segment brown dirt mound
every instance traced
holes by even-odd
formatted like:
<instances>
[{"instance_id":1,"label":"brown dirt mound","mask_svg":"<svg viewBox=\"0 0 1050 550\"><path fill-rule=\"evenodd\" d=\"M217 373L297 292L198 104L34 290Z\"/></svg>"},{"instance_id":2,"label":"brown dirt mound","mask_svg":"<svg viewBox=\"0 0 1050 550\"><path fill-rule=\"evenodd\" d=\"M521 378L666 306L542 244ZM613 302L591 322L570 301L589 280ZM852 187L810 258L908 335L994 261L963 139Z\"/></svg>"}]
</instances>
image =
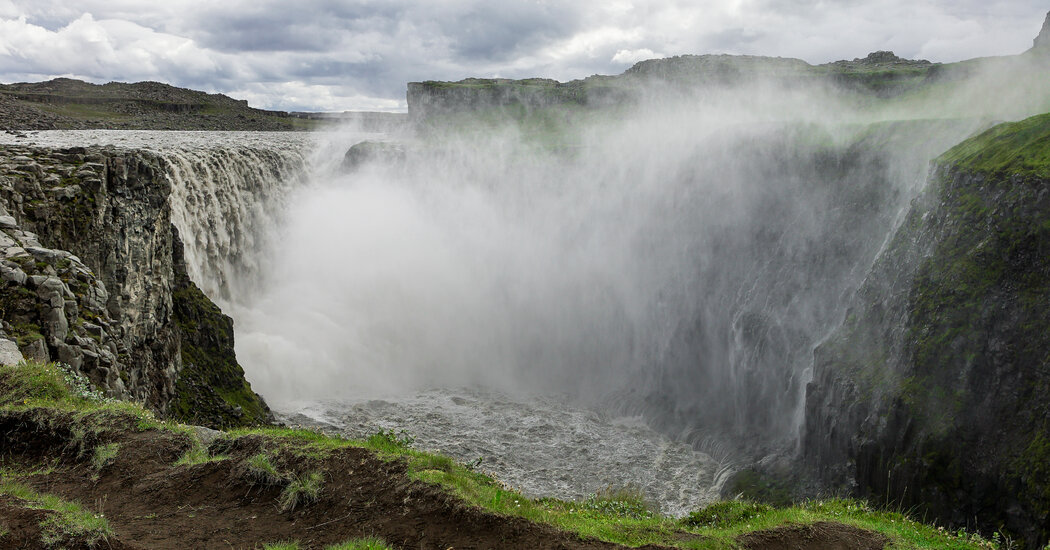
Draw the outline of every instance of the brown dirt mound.
<instances>
[{"instance_id":1,"label":"brown dirt mound","mask_svg":"<svg viewBox=\"0 0 1050 550\"><path fill-rule=\"evenodd\" d=\"M0 496L0 533L4 533L0 538L0 548L7 549L32 549L43 548L41 540L42 534L41 522L54 512L29 508L20 500L5 496ZM78 550L91 548L84 541L68 540L61 543L61 548L69 550ZM107 550L125 550L129 548L116 538L111 538L103 544Z\"/></svg>"},{"instance_id":2,"label":"brown dirt mound","mask_svg":"<svg viewBox=\"0 0 1050 550\"><path fill-rule=\"evenodd\" d=\"M23 469L47 465L46 472L21 479L40 492L54 494L103 513L115 535L97 548L134 549L261 548L264 543L296 540L303 549L318 549L354 538L379 536L396 548L454 550L614 549L623 546L587 539L519 518L496 515L467 504L435 486L409 479L404 461L383 461L370 451L358 448L342 448L320 458L293 448L282 448L261 435L217 440L211 446L212 455L221 454L230 458L191 466L174 466L179 457L194 446L189 436L156 430L137 432L133 417L108 416L90 419L91 425L105 430L84 430L72 413L40 410L0 413L0 467ZM833 522L806 526L791 526L749 534L738 539L743 547L753 549L882 549L887 541L883 536ZM41 548L40 523L49 512L28 509L17 499L0 496L0 525L9 532L0 541L1 548ZM282 510L278 499L291 474L304 476L311 472L324 473L318 501ZM264 451L285 478L261 482L250 474L248 459ZM90 464L94 448L112 444L119 445L115 460L98 470Z\"/></svg>"},{"instance_id":3,"label":"brown dirt mound","mask_svg":"<svg viewBox=\"0 0 1050 550\"><path fill-rule=\"evenodd\" d=\"M780 527L751 533L738 537L738 542L745 548L752 550L882 550L889 541L884 535L844 524L831 522L819 522L811 525L800 525Z\"/></svg>"},{"instance_id":4,"label":"brown dirt mound","mask_svg":"<svg viewBox=\"0 0 1050 550\"><path fill-rule=\"evenodd\" d=\"M366 449L348 448L335 451L322 461L279 452L274 460L283 470L325 472L319 501L284 512L278 502L282 487L255 483L246 473L246 461L263 447L264 439L254 436L239 438L222 450L230 459L191 466L172 465L191 444L185 436L156 431L140 432L129 429L105 432L96 442L120 444L115 460L98 472L90 464L90 452L82 453L83 445L61 440L67 430L54 428L56 422L43 422L32 413L4 413L0 419L0 466L24 465L60 456L59 466L49 473L23 479L38 491L55 494L102 511L116 535L111 546L131 549L260 548L264 543L295 540L304 548L320 548L356 537L379 536L396 548L429 549L607 549L623 547L576 536L518 518L497 516L466 504L434 486L409 479L404 462L385 462ZM12 540L40 542L37 512L23 510L7 521Z\"/></svg>"}]
</instances>

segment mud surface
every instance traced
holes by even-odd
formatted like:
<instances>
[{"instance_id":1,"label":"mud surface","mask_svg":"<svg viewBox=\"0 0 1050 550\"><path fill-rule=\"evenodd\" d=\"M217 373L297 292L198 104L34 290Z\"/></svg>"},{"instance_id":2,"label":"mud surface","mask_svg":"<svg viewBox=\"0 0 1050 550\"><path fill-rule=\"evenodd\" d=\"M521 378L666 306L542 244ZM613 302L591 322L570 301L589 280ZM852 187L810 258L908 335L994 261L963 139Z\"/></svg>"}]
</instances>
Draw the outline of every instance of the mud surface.
<instances>
[{"instance_id":1,"label":"mud surface","mask_svg":"<svg viewBox=\"0 0 1050 550\"><path fill-rule=\"evenodd\" d=\"M811 525L788 526L750 533L736 539L747 550L882 550L888 542L887 538L881 534L838 523L826 522L819 522Z\"/></svg>"}]
</instances>

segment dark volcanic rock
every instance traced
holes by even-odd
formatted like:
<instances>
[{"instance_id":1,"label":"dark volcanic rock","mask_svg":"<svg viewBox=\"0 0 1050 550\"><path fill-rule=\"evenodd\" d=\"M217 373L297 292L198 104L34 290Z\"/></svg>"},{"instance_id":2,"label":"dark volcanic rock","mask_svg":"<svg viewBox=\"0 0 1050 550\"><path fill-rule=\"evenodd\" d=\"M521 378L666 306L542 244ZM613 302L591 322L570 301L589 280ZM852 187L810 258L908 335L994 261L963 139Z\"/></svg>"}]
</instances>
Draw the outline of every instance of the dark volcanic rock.
<instances>
[{"instance_id":1,"label":"dark volcanic rock","mask_svg":"<svg viewBox=\"0 0 1050 550\"><path fill-rule=\"evenodd\" d=\"M391 163L403 161L406 154L404 146L399 143L372 141L364 141L354 145L348 149L344 156L342 167L344 171L353 171L365 164L371 162Z\"/></svg>"},{"instance_id":2,"label":"dark volcanic rock","mask_svg":"<svg viewBox=\"0 0 1050 550\"><path fill-rule=\"evenodd\" d=\"M264 403L249 389L233 356L232 335L200 334L197 330L229 329L229 320L187 279L181 260L182 247L171 221L171 184L162 158L145 151L76 148L59 150L9 146L0 149L0 311L3 315L3 338L13 340L26 358L67 363L87 375L94 385L111 396L136 399L162 414L186 412L172 403L211 403L200 410L222 413L192 415L197 422L225 426L265 421L269 415ZM215 385L195 394L185 391L184 374ZM218 408L209 396L218 392L230 410ZM214 364L195 359L205 353ZM214 366L222 372L203 372ZM187 369L186 356L194 359Z\"/></svg>"},{"instance_id":3,"label":"dark volcanic rock","mask_svg":"<svg viewBox=\"0 0 1050 550\"><path fill-rule=\"evenodd\" d=\"M1028 547L1041 547L1050 537L1050 316L1050 172L1045 163L1045 144L1050 135L1050 114L1018 123L1003 125L955 147L940 159L927 188L867 276L842 326L816 350L814 380L808 385L803 451L805 461L818 466L820 476L832 485L957 525L1024 538Z\"/></svg>"}]
</instances>

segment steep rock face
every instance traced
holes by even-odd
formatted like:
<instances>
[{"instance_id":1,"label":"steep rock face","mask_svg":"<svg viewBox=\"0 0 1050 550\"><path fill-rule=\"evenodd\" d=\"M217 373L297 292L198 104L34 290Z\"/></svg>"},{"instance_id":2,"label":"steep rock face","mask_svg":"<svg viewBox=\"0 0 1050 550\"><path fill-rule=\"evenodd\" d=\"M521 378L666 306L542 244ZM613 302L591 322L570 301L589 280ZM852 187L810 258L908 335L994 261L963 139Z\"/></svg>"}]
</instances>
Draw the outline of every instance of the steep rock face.
<instances>
[{"instance_id":1,"label":"steep rock face","mask_svg":"<svg viewBox=\"0 0 1050 550\"><path fill-rule=\"evenodd\" d=\"M1040 33L1034 40L1033 45L1033 50L1039 52L1046 54L1046 53L1050 53L1050 12L1048 12L1046 20L1045 20Z\"/></svg>"},{"instance_id":2,"label":"steep rock face","mask_svg":"<svg viewBox=\"0 0 1050 550\"><path fill-rule=\"evenodd\" d=\"M181 242L176 231L174 253L175 290L173 295L174 319L182 336L180 354L182 365L176 384L176 394L171 406L172 413L175 417L198 424L228 427L268 418L272 416L266 404L252 391L235 356L233 322L189 279Z\"/></svg>"},{"instance_id":3,"label":"steep rock face","mask_svg":"<svg viewBox=\"0 0 1050 550\"><path fill-rule=\"evenodd\" d=\"M882 501L891 501L955 524L1009 533L1034 547L1050 538L1050 355L1050 200L1050 114L998 127L953 148L940 159L926 191L913 205L904 223L881 254L855 298L843 325L816 350L815 375L807 390L803 454L827 483Z\"/></svg>"},{"instance_id":4,"label":"steep rock face","mask_svg":"<svg viewBox=\"0 0 1050 550\"><path fill-rule=\"evenodd\" d=\"M200 337L176 322L177 310L190 317L211 316L215 307L203 294L192 296L193 283L177 274L186 272L181 263L181 244L172 224L169 200L171 185L163 159L152 152L111 149L47 149L10 147L0 150L0 203L11 216L4 224L4 330L26 356L69 363L89 376L100 389L113 396L137 399L164 414L186 412L171 407L172 401L195 401L179 384L185 349L199 346ZM252 401L252 407L235 404L222 415L197 415L193 420L217 426L263 421L269 414L261 400L249 390L242 400ZM231 346L226 351L232 358L232 338L219 343Z\"/></svg>"}]
</instances>

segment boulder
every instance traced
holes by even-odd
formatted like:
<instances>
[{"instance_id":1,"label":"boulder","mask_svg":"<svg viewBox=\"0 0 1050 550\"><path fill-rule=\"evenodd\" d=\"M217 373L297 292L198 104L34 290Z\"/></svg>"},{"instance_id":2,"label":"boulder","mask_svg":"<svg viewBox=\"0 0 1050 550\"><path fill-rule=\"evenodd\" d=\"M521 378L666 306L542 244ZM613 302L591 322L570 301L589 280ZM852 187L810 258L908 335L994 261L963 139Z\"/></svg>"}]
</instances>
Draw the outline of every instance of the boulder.
<instances>
[{"instance_id":1,"label":"boulder","mask_svg":"<svg viewBox=\"0 0 1050 550\"><path fill-rule=\"evenodd\" d=\"M402 144L393 142L363 141L349 148L344 156L342 167L344 171L351 172L366 164L374 162L387 163L402 162L405 158L405 149Z\"/></svg>"},{"instance_id":2,"label":"boulder","mask_svg":"<svg viewBox=\"0 0 1050 550\"><path fill-rule=\"evenodd\" d=\"M0 365L17 365L25 360L18 347L16 342L5 338L0 338Z\"/></svg>"}]
</instances>

